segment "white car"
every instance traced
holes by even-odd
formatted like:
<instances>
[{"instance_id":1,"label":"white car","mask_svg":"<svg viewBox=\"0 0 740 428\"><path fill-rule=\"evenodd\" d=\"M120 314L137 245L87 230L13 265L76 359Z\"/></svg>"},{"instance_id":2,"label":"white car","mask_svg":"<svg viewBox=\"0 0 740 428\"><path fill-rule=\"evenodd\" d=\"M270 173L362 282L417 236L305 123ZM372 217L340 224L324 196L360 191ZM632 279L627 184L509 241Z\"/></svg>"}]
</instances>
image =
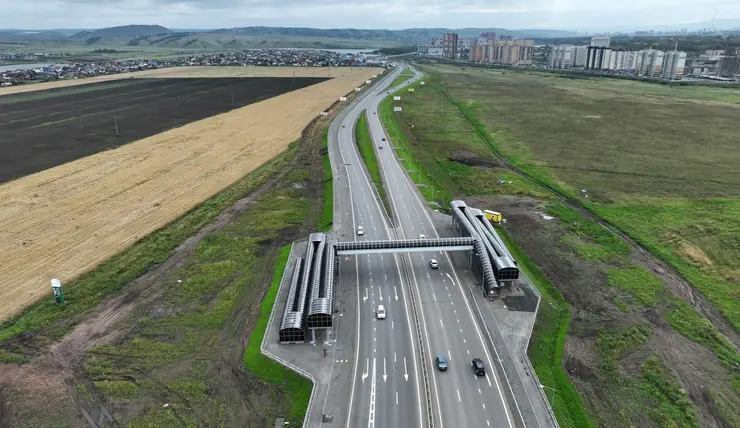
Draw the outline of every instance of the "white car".
<instances>
[{"instance_id":1,"label":"white car","mask_svg":"<svg viewBox=\"0 0 740 428\"><path fill-rule=\"evenodd\" d=\"M431 259L430 262L430 267L433 269L438 269L439 267L438 263L436 259Z\"/></svg>"},{"instance_id":2,"label":"white car","mask_svg":"<svg viewBox=\"0 0 740 428\"><path fill-rule=\"evenodd\" d=\"M419 239L426 239L426 235L424 234L420 234L419 237Z\"/></svg>"},{"instance_id":3,"label":"white car","mask_svg":"<svg viewBox=\"0 0 740 428\"><path fill-rule=\"evenodd\" d=\"M378 307L376 311L377 318L380 319L385 319L386 317L386 311L384 307L384 305L380 304L382 305L378 305Z\"/></svg>"},{"instance_id":4,"label":"white car","mask_svg":"<svg viewBox=\"0 0 740 428\"><path fill-rule=\"evenodd\" d=\"M364 231L363 226L358 226L357 229L357 235L364 235Z\"/></svg>"}]
</instances>

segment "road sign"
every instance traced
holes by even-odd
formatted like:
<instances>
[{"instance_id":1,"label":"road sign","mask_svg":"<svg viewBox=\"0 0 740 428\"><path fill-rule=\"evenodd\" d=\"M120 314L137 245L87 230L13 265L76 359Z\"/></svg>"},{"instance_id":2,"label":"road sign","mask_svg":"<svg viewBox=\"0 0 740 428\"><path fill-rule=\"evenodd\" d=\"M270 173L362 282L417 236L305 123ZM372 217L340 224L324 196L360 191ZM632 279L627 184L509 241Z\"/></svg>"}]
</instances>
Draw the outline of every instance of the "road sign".
<instances>
[{"instance_id":1,"label":"road sign","mask_svg":"<svg viewBox=\"0 0 740 428\"><path fill-rule=\"evenodd\" d=\"M347 97L342 96L342 97L339 98L339 101L347 101Z\"/></svg>"},{"instance_id":2,"label":"road sign","mask_svg":"<svg viewBox=\"0 0 740 428\"><path fill-rule=\"evenodd\" d=\"M408 92L415 92L414 88L410 88L409 87Z\"/></svg>"},{"instance_id":3,"label":"road sign","mask_svg":"<svg viewBox=\"0 0 740 428\"><path fill-rule=\"evenodd\" d=\"M355 88L356 93L357 92L360 92L361 90L361 88Z\"/></svg>"},{"instance_id":4,"label":"road sign","mask_svg":"<svg viewBox=\"0 0 740 428\"><path fill-rule=\"evenodd\" d=\"M365 83L368 84L372 83L372 81L370 80L366 80Z\"/></svg>"},{"instance_id":5,"label":"road sign","mask_svg":"<svg viewBox=\"0 0 740 428\"><path fill-rule=\"evenodd\" d=\"M425 83L426 82L422 81L421 80L420 85L425 85Z\"/></svg>"},{"instance_id":6,"label":"road sign","mask_svg":"<svg viewBox=\"0 0 740 428\"><path fill-rule=\"evenodd\" d=\"M394 108L394 112L400 112L402 111L402 107L398 106L397 106L395 107Z\"/></svg>"},{"instance_id":7,"label":"road sign","mask_svg":"<svg viewBox=\"0 0 740 428\"><path fill-rule=\"evenodd\" d=\"M394 96L394 101L400 101L401 99L401 97L399 96Z\"/></svg>"},{"instance_id":8,"label":"road sign","mask_svg":"<svg viewBox=\"0 0 740 428\"><path fill-rule=\"evenodd\" d=\"M51 282L53 292L55 299L56 302L60 304L64 304L64 299L62 287L60 280L56 279L52 279Z\"/></svg>"}]
</instances>

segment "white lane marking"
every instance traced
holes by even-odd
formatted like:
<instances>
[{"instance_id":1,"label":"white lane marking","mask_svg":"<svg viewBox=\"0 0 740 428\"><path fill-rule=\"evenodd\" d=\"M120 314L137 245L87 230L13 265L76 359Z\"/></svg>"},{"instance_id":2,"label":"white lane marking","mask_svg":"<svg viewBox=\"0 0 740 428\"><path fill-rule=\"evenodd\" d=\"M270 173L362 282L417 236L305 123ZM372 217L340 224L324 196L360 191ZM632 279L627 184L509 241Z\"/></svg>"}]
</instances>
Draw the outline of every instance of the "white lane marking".
<instances>
[{"instance_id":1,"label":"white lane marking","mask_svg":"<svg viewBox=\"0 0 740 428\"><path fill-rule=\"evenodd\" d=\"M431 278L429 272L427 272L427 275L429 279Z\"/></svg>"},{"instance_id":2,"label":"white lane marking","mask_svg":"<svg viewBox=\"0 0 740 428\"><path fill-rule=\"evenodd\" d=\"M375 412L375 400L376 378L376 360L374 357L373 362L373 369L371 386L370 399L369 411L368 428L374 428Z\"/></svg>"},{"instance_id":3,"label":"white lane marking","mask_svg":"<svg viewBox=\"0 0 740 428\"><path fill-rule=\"evenodd\" d=\"M480 394L482 394L482 392L480 388L478 388L479 395Z\"/></svg>"},{"instance_id":4,"label":"white lane marking","mask_svg":"<svg viewBox=\"0 0 740 428\"><path fill-rule=\"evenodd\" d=\"M407 369L406 361L406 357L404 357L404 376L406 381L408 381L408 377L409 377Z\"/></svg>"},{"instance_id":5,"label":"white lane marking","mask_svg":"<svg viewBox=\"0 0 740 428\"><path fill-rule=\"evenodd\" d=\"M384 356L383 363L383 376L384 384L387 380L387 376L386 363L386 359Z\"/></svg>"},{"instance_id":6,"label":"white lane marking","mask_svg":"<svg viewBox=\"0 0 740 428\"><path fill-rule=\"evenodd\" d=\"M463 342L466 343L466 339L464 338L463 337Z\"/></svg>"},{"instance_id":7,"label":"white lane marking","mask_svg":"<svg viewBox=\"0 0 740 428\"><path fill-rule=\"evenodd\" d=\"M385 280L389 279L387 278L387 274L384 274L384 275Z\"/></svg>"},{"instance_id":8,"label":"white lane marking","mask_svg":"<svg viewBox=\"0 0 740 428\"><path fill-rule=\"evenodd\" d=\"M398 295L396 286L394 286L394 291L395 299L397 302L398 298Z\"/></svg>"},{"instance_id":9,"label":"white lane marking","mask_svg":"<svg viewBox=\"0 0 740 428\"><path fill-rule=\"evenodd\" d=\"M461 398L460 396L459 389L456 390L457 392L458 401L461 402Z\"/></svg>"},{"instance_id":10,"label":"white lane marking","mask_svg":"<svg viewBox=\"0 0 740 428\"><path fill-rule=\"evenodd\" d=\"M442 328L443 330L444 328L443 323L441 318L439 321Z\"/></svg>"},{"instance_id":11,"label":"white lane marking","mask_svg":"<svg viewBox=\"0 0 740 428\"><path fill-rule=\"evenodd\" d=\"M395 395L396 401L396 405L398 405L398 392L396 391Z\"/></svg>"},{"instance_id":12,"label":"white lane marking","mask_svg":"<svg viewBox=\"0 0 740 428\"><path fill-rule=\"evenodd\" d=\"M365 291L366 291L364 298L363 296L363 301L366 301L367 300L369 296L368 295L368 290L366 287Z\"/></svg>"},{"instance_id":13,"label":"white lane marking","mask_svg":"<svg viewBox=\"0 0 740 428\"><path fill-rule=\"evenodd\" d=\"M485 411L485 407L486 408L484 403L482 403L482 406Z\"/></svg>"},{"instance_id":14,"label":"white lane marking","mask_svg":"<svg viewBox=\"0 0 740 428\"><path fill-rule=\"evenodd\" d=\"M394 362L395 364L397 360L396 359L396 354L394 351Z\"/></svg>"},{"instance_id":15,"label":"white lane marking","mask_svg":"<svg viewBox=\"0 0 740 428\"><path fill-rule=\"evenodd\" d=\"M486 422L488 427L489 425L490 427L490 421L488 420Z\"/></svg>"},{"instance_id":16,"label":"white lane marking","mask_svg":"<svg viewBox=\"0 0 740 428\"><path fill-rule=\"evenodd\" d=\"M459 317L457 320L458 323L460 323Z\"/></svg>"},{"instance_id":17,"label":"white lane marking","mask_svg":"<svg viewBox=\"0 0 740 428\"><path fill-rule=\"evenodd\" d=\"M449 349L448 350L448 360L449 360L453 359L451 357L451 353Z\"/></svg>"},{"instance_id":18,"label":"white lane marking","mask_svg":"<svg viewBox=\"0 0 740 428\"><path fill-rule=\"evenodd\" d=\"M436 297L434 293L433 294L433 300L436 301Z\"/></svg>"},{"instance_id":19,"label":"white lane marking","mask_svg":"<svg viewBox=\"0 0 740 428\"><path fill-rule=\"evenodd\" d=\"M492 382L491 384L490 376L486 375L486 377L488 381L489 387L492 387Z\"/></svg>"},{"instance_id":20,"label":"white lane marking","mask_svg":"<svg viewBox=\"0 0 740 428\"><path fill-rule=\"evenodd\" d=\"M452 284L455 285L455 282L449 274L450 273L446 273L447 277L451 280Z\"/></svg>"},{"instance_id":21,"label":"white lane marking","mask_svg":"<svg viewBox=\"0 0 740 428\"><path fill-rule=\"evenodd\" d=\"M468 355L470 355L470 353L469 349L467 350L466 350Z\"/></svg>"},{"instance_id":22,"label":"white lane marking","mask_svg":"<svg viewBox=\"0 0 740 428\"><path fill-rule=\"evenodd\" d=\"M380 301L383 301L382 291L380 288L379 291Z\"/></svg>"},{"instance_id":23,"label":"white lane marking","mask_svg":"<svg viewBox=\"0 0 740 428\"><path fill-rule=\"evenodd\" d=\"M394 321L393 320L391 321L392 325L392 329L394 330L395 329L394 326Z\"/></svg>"}]
</instances>

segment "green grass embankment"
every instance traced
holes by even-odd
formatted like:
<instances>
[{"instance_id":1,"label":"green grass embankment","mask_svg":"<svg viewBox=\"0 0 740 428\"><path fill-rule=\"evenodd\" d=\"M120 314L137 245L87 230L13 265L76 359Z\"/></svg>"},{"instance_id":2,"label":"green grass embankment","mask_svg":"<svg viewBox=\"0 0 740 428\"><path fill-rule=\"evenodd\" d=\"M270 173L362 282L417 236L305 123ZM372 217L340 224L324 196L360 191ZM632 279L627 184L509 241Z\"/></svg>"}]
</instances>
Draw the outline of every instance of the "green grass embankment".
<instances>
[{"instance_id":1,"label":"green grass embankment","mask_svg":"<svg viewBox=\"0 0 740 428\"><path fill-rule=\"evenodd\" d=\"M333 175L328 150L328 134L329 128L327 128L323 135L322 148L323 155L322 158L322 162L324 170L323 193L323 205L320 217L318 223L318 227L319 231L326 232L330 231L333 226Z\"/></svg>"},{"instance_id":2,"label":"green grass embankment","mask_svg":"<svg viewBox=\"0 0 740 428\"><path fill-rule=\"evenodd\" d=\"M383 183L379 165L376 155L374 145L377 143L372 140L367 121L366 114L363 112L358 120L355 129L355 138L358 148L383 205L386 211L386 214L390 216L391 212L388 197ZM388 142L377 142L378 145L383 145L384 149L390 149Z\"/></svg>"},{"instance_id":3,"label":"green grass embankment","mask_svg":"<svg viewBox=\"0 0 740 428\"><path fill-rule=\"evenodd\" d=\"M259 316L244 354L244 361L248 370L265 381L282 385L287 392L292 396L290 410L290 415L288 419L297 425L301 424L306 413L312 389L312 384L309 380L284 367L261 354L261 343L265 335L273 305L278 293L280 284L290 252L291 247L287 246L282 248L274 266L271 284L262 302Z\"/></svg>"}]
</instances>

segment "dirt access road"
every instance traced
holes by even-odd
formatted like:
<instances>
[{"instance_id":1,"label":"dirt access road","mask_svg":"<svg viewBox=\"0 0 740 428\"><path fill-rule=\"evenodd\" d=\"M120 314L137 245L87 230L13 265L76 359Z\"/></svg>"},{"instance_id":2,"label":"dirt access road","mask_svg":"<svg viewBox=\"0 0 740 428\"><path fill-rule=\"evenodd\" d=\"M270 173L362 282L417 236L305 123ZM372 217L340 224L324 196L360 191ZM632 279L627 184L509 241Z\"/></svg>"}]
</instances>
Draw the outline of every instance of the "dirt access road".
<instances>
[{"instance_id":1,"label":"dirt access road","mask_svg":"<svg viewBox=\"0 0 740 428\"><path fill-rule=\"evenodd\" d=\"M0 296L0 319L6 319L50 292L50 278L58 278L66 283L128 247L139 239L170 222L284 150L300 137L302 129L322 111L381 70L376 68L332 69L333 78L322 83L199 121L111 150L90 156L4 184L0 188ZM212 76L232 77L255 71L248 68L220 68L166 69L168 77L189 77L188 73ZM318 77L329 72L326 68L304 69L306 77ZM290 68L280 68L274 74L293 74ZM260 68L260 74L270 69Z\"/></svg>"}]
</instances>

